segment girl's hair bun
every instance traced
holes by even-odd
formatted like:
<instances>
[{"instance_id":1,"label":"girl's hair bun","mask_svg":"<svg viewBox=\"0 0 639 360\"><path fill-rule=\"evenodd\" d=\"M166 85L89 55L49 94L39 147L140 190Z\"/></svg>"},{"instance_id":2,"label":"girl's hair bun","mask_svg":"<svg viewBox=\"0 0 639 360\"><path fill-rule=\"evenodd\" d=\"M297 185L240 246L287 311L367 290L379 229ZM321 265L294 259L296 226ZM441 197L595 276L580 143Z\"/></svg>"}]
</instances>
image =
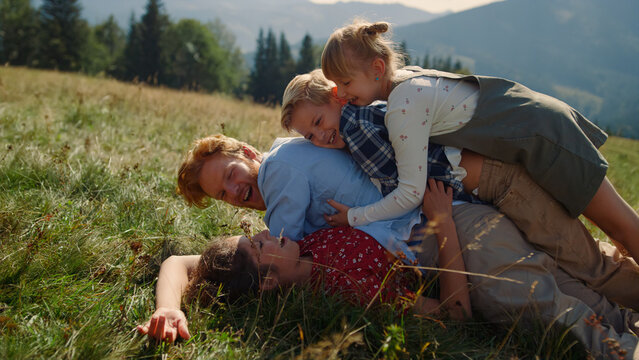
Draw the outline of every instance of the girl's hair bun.
<instances>
[{"instance_id":1,"label":"girl's hair bun","mask_svg":"<svg viewBox=\"0 0 639 360\"><path fill-rule=\"evenodd\" d=\"M375 23L363 26L363 30L365 34L373 36L379 34L387 32L389 30L390 24L387 22L377 22Z\"/></svg>"}]
</instances>

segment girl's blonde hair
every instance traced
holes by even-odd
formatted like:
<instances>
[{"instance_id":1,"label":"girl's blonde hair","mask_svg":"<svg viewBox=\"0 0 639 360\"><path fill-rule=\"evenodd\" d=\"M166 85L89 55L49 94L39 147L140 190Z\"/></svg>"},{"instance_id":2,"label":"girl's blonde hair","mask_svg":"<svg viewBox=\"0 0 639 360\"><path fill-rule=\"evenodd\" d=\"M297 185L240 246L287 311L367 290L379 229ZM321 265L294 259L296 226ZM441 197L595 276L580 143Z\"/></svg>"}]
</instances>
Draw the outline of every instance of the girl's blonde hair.
<instances>
[{"instance_id":1,"label":"girl's blonde hair","mask_svg":"<svg viewBox=\"0 0 639 360\"><path fill-rule=\"evenodd\" d=\"M404 59L396 51L397 45L390 38L391 25L387 22L380 22L370 23L357 18L352 24L343 27L333 32L327 42L321 56L321 67L324 74L328 79L349 78L355 70L362 70L362 63L370 62L376 58L381 58L386 64L385 75L393 76L395 70L403 66Z\"/></svg>"},{"instance_id":2,"label":"girl's blonde hair","mask_svg":"<svg viewBox=\"0 0 639 360\"><path fill-rule=\"evenodd\" d=\"M283 128L289 131L291 130L291 116L297 104L302 101L307 101L315 105L324 105L329 103L333 94L334 83L325 77L320 69L316 69L306 74L298 75L291 80L284 91L282 103L281 118L281 124Z\"/></svg>"},{"instance_id":3,"label":"girl's blonde hair","mask_svg":"<svg viewBox=\"0 0 639 360\"><path fill-rule=\"evenodd\" d=\"M240 158L242 157L242 149L247 148L259 155L261 153L248 144L227 136L221 134L217 134L202 138L194 141L192 148L187 154L178 172L178 180L177 193L183 196L188 204L203 208L208 205L206 199L207 195L199 183L199 176L204 163L214 155L220 153L226 156Z\"/></svg>"}]
</instances>

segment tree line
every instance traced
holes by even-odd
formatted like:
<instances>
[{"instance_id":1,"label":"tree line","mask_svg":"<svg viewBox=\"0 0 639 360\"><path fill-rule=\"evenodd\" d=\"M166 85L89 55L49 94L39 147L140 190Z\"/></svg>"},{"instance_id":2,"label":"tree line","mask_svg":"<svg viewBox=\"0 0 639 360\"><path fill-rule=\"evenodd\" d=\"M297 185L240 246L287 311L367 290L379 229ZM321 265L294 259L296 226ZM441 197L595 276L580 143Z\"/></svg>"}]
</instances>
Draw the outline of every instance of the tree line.
<instances>
[{"instance_id":1,"label":"tree line","mask_svg":"<svg viewBox=\"0 0 639 360\"><path fill-rule=\"evenodd\" d=\"M304 39L298 61L294 58L285 36L281 34L278 41L272 29L265 35L260 32L254 66L249 74L241 50L236 46L234 36L219 20L203 23L193 19L183 19L176 22L171 22L160 0L148 0L144 14L138 19L132 14L127 33L118 24L112 15L106 20L92 27L81 16L81 7L77 0L44 0L39 8L33 8L29 0L0 0L0 64L85 73L92 75L102 74L121 80L168 86L173 88L227 93L242 96L248 95L261 102L275 102L282 97L283 88L296 72L307 72L318 66L318 51L308 33Z\"/></svg>"},{"instance_id":2,"label":"tree line","mask_svg":"<svg viewBox=\"0 0 639 360\"><path fill-rule=\"evenodd\" d=\"M304 38L298 54L294 56L284 33L277 35L270 29L259 31L253 64L249 70L231 32L218 20L206 23L191 19L182 19L175 23L170 20L161 0L148 0L141 18L131 15L127 31L123 30L111 14L104 22L91 26L81 15L81 7L77 0L43 0L39 8L34 8L29 0L0 0L0 64L109 76L121 80L199 91L228 93L240 97L250 96L257 102L275 104L280 101L285 87L294 75L308 72L319 66L320 49L308 33ZM449 71L465 71L458 62L451 66L451 58L430 60L427 54L423 63L406 58L406 62ZM406 52L406 44L402 42L400 51Z\"/></svg>"}]
</instances>

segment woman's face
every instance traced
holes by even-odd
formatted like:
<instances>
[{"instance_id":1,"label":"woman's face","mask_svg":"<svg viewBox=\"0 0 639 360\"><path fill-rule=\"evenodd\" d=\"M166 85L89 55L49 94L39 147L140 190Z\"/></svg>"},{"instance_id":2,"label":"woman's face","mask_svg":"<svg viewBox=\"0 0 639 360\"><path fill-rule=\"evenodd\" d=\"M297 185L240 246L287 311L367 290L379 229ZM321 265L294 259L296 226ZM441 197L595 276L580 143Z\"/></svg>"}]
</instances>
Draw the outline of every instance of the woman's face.
<instances>
[{"instance_id":1,"label":"woman's face","mask_svg":"<svg viewBox=\"0 0 639 360\"><path fill-rule=\"evenodd\" d=\"M259 268L265 267L267 268L272 267L276 268L278 279L278 285L283 286L287 286L300 281L299 273L298 269L300 261L299 245L295 242L285 237L281 238L272 236L265 230L252 237L252 242L248 237L244 236L240 237L238 244L238 248L244 248L251 256Z\"/></svg>"}]
</instances>

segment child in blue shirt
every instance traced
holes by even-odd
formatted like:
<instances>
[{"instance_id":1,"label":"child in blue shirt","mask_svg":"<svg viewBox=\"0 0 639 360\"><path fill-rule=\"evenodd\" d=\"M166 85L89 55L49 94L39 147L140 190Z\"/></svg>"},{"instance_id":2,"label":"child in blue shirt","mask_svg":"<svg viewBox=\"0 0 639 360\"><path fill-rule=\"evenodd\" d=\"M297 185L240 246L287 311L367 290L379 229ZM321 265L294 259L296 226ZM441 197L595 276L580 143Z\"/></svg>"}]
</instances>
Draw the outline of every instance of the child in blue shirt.
<instances>
[{"instance_id":1,"label":"child in blue shirt","mask_svg":"<svg viewBox=\"0 0 639 360\"><path fill-rule=\"evenodd\" d=\"M314 100L296 101L288 107L284 106L282 112L282 126L289 131L293 129L304 136L304 122L313 123L329 123L337 125L330 129L330 133L305 136L309 140L316 146L331 148L343 148L348 149L354 159L364 171L378 186L383 195L387 195L398 186L397 179L398 173L393 149L388 139L388 133L384 123L384 118L386 111L386 103L380 103L368 106L357 106L342 102L334 96L332 83L324 78L320 70L316 70L308 74L298 76L288 85L287 90L289 95L297 87L296 83L304 83L311 87L316 86ZM443 146L436 145L428 149L428 173L430 177L442 182L453 189L453 200L482 203L472 195L464 192L464 188L459 178L455 176L453 168L446 156ZM300 114L297 128L292 123L292 110L302 111L320 104L326 105L326 113L312 115Z\"/></svg>"}]
</instances>

